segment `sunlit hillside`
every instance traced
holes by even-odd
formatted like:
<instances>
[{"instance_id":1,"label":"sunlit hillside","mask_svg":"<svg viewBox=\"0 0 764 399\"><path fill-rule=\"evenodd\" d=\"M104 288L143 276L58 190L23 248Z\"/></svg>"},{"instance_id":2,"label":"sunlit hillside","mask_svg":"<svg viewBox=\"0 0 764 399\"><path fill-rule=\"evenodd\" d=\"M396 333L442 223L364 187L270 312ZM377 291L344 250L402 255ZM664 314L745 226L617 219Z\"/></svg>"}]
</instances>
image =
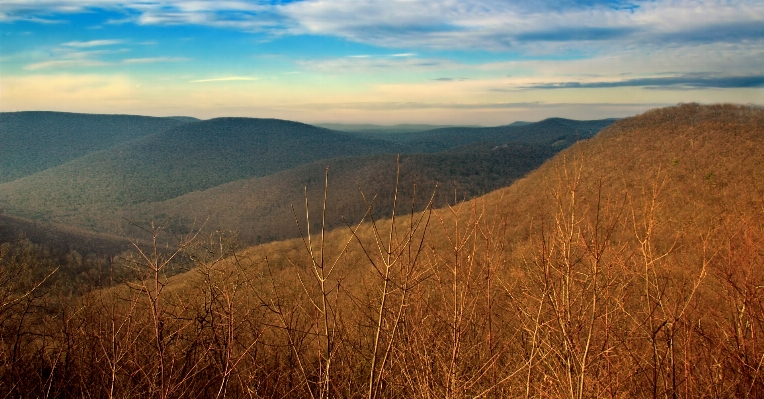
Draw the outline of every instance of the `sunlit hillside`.
<instances>
[{"instance_id":1,"label":"sunlit hillside","mask_svg":"<svg viewBox=\"0 0 764 399\"><path fill-rule=\"evenodd\" d=\"M23 396L175 397L306 397L426 398L761 397L764 393L761 369L764 356L764 171L764 110L755 106L679 104L615 122L594 137L567 148L512 185L452 206L426 206L433 196L430 185L413 196L401 187L384 215L373 213L327 232L320 223L342 213L345 202L311 191L308 207L297 207L295 228L303 237L241 249L225 233L184 234L170 248L139 244L140 251L121 257L111 266L131 271L132 281L77 296L57 295L56 287L22 272L35 266L10 256L12 247L3 247L4 295L0 304L2 388ZM176 262L194 263L194 270L168 278L167 274ZM149 241L164 228L154 224L135 237Z\"/></svg>"}]
</instances>

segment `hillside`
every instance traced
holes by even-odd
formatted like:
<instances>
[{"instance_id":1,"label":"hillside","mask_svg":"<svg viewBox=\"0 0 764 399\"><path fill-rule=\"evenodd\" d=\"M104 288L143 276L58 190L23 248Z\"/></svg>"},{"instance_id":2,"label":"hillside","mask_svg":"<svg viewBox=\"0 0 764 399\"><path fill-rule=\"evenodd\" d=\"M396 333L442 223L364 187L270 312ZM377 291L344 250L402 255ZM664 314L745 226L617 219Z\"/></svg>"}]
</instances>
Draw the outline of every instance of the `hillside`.
<instances>
[{"instance_id":1,"label":"hillside","mask_svg":"<svg viewBox=\"0 0 764 399\"><path fill-rule=\"evenodd\" d=\"M0 202L10 214L91 228L97 227L100 218L124 206L142 202L167 200L193 191L203 190L232 181L257 176L263 176L320 159L374 153L397 152L397 147L387 142L362 138L294 122L265 119L231 118L219 118L183 125L85 156L60 166L11 182L0 185Z\"/></svg>"},{"instance_id":2,"label":"hillside","mask_svg":"<svg viewBox=\"0 0 764 399\"><path fill-rule=\"evenodd\" d=\"M318 160L370 154L447 151L439 156L407 158L403 166L417 172L423 182L458 182L464 191L460 199L484 193L507 184L539 164L543 160L581 138L577 131L599 129L611 121L589 121L549 120L518 127L439 129L421 133L380 133L385 140L372 138L370 133L343 133L294 122L263 119L220 118L186 124L97 152L30 176L0 185L0 207L12 215L118 234L125 221L173 216L176 228L193 224L195 219L206 220L211 214L225 219L227 228L240 231L248 242L257 242L257 237L286 238L283 216L289 217L286 206L294 201L297 187L312 186L303 176L313 176L315 172L299 171L265 180L269 187L234 185L214 191L217 200L183 199L166 205L145 203L158 203L242 179L259 178ZM349 171L338 180L346 184L338 191L350 193L345 198L356 198L355 181L362 182L369 193L380 193L380 170L393 170L392 157L387 157L384 165L369 166L368 162L381 162L357 158L358 165L350 166L346 161L341 168ZM274 196L276 202L267 205L258 199L258 211L239 201L252 198L252 194L235 194L235 186L240 190L253 189L260 192L291 192L289 196ZM247 222L255 219L279 232L259 228L248 234ZM216 204L227 204L224 218ZM334 218L330 225L341 225L341 218ZM357 217L361 207L346 216Z\"/></svg>"},{"instance_id":3,"label":"hillside","mask_svg":"<svg viewBox=\"0 0 764 399\"><path fill-rule=\"evenodd\" d=\"M592 139L568 148L516 183L453 208L435 209L429 219L425 213L360 226L355 239L347 227L332 232L320 243L314 234L314 257L320 250L327 267L313 266L304 241L297 239L250 248L236 257L242 274L272 273L254 290L278 295L280 309L297 309L310 304L300 287L306 283L313 298L321 298L321 286L328 286L331 317L343 320L337 330L321 335L344 343L335 352L373 368L374 352L394 358L385 368L385 396L446 396L453 389L473 397L489 391L497 397L608 397L705 396L709 391L754 397L764 393L759 367L764 356L764 290L764 168L764 108L741 106L683 104L618 121ZM375 333L375 319L387 323L383 336L393 352L373 351L374 342L361 338ZM333 373L365 386L357 368L336 368ZM177 287L192 287L195 274L174 281ZM312 270L332 273L327 283L311 276ZM319 358L305 351L303 360L320 369ZM375 318L383 293L388 293L381 319ZM321 327L323 321L305 316L305 326ZM395 226L392 245L388 247L391 224ZM359 340L365 351L347 343ZM391 265L390 277L385 279L385 265ZM388 332L400 328L398 339ZM331 387L345 393L354 388Z\"/></svg>"},{"instance_id":4,"label":"hillside","mask_svg":"<svg viewBox=\"0 0 764 399\"><path fill-rule=\"evenodd\" d=\"M329 189L328 200L335 212L329 214L325 224L330 228L344 226L343 218L351 222L361 220L367 208L359 191L359 186L368 198L376 197L373 215L380 217L390 214L395 185L396 155L388 154L323 160L266 176L236 181L201 191L193 192L166 201L130 206L117 215L121 218L144 224L172 217L170 224L177 231L188 231L194 225L206 221L207 228L237 231L240 239L246 244L286 239L297 236L291 205L301 208L304 203L304 188L313 204L320 203L325 181L325 168L329 169ZM437 181L441 183L434 204L441 206L461 200L483 194L508 185L537 167L560 149L548 145L516 145L506 146L475 145L465 148L433 154L402 155L400 159L400 194L402 198L410 198L415 180L419 196L430 195ZM416 210L421 210L424 204L419 203Z\"/></svg>"},{"instance_id":5,"label":"hillside","mask_svg":"<svg viewBox=\"0 0 764 399\"><path fill-rule=\"evenodd\" d=\"M19 354L0 364L2 383L30 396L43 391L57 395L138 397L158 393L180 398L205 396L426 398L497 397L556 398L763 397L761 370L764 353L764 170L764 109L750 106L681 104L617 121L593 138L558 153L539 168L507 187L456 205L408 214L411 198L399 198L397 216L326 232L313 228L310 236L238 250L223 233L186 237L178 242L181 252L197 263L194 271L168 278L162 272L172 264L165 255L146 251L124 259L124 266L136 271L136 282L57 302L55 289L6 309L4 336L0 347ZM46 379L23 378L56 366L60 371ZM310 220L322 218L320 200L311 199ZM56 302L58 311L30 311ZM302 231L306 233L303 209L298 209ZM342 213L329 202L326 214Z\"/></svg>"},{"instance_id":6,"label":"hillside","mask_svg":"<svg viewBox=\"0 0 764 399\"><path fill-rule=\"evenodd\" d=\"M0 112L0 183L11 181L50 168L55 167L94 152L106 149L118 144L142 137L158 133L190 121L186 119L149 117L126 115L103 115L54 112Z\"/></svg>"},{"instance_id":7,"label":"hillside","mask_svg":"<svg viewBox=\"0 0 764 399\"><path fill-rule=\"evenodd\" d=\"M114 255L133 249L132 245L126 237L120 236L96 233L69 226L55 225L8 215L0 214L0 243L12 242L21 238L37 243L43 243L48 248L56 252L66 253L70 251L76 251L81 254Z\"/></svg>"}]
</instances>

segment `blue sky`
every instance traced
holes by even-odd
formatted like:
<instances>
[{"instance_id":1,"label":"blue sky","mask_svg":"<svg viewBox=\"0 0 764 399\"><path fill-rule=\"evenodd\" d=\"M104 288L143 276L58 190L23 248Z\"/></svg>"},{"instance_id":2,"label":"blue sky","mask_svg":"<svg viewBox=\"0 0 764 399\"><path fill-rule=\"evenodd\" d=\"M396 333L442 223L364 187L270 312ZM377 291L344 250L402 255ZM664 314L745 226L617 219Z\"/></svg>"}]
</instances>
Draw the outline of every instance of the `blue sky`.
<instances>
[{"instance_id":1,"label":"blue sky","mask_svg":"<svg viewBox=\"0 0 764 399\"><path fill-rule=\"evenodd\" d=\"M308 122L477 124L493 125L558 116L580 119L628 116L651 108L683 102L764 104L764 1L632 1L370 0L225 1L129 0L54 1L2 0L0 7L0 111L37 110L158 115L274 117Z\"/></svg>"}]
</instances>

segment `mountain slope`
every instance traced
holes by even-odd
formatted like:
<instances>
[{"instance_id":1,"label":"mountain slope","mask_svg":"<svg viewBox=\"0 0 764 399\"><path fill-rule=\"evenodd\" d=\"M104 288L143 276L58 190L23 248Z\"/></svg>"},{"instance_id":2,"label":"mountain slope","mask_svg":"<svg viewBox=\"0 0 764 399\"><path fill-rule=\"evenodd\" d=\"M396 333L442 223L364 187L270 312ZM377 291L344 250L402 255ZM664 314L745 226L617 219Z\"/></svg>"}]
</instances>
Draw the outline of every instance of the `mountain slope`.
<instances>
[{"instance_id":1,"label":"mountain slope","mask_svg":"<svg viewBox=\"0 0 764 399\"><path fill-rule=\"evenodd\" d=\"M311 307L325 286L332 318L343 320L332 335L340 338L332 353L353 358L354 368L335 372L348 381L362 381L357 365L372 363L370 336L377 330L372 318L382 302L379 319L395 327L401 313L400 338L388 340L398 361L390 364L386 381L395 396L412 397L422 385L431 396L442 395L452 383L471 396L498 391L501 397L539 396L562 397L578 392L587 397L654 397L655 391L694 397L718 390L758 397L764 394L759 368L764 357L764 271L764 108L686 104L620 120L592 139L560 153L538 169L512 185L452 208L435 209L422 244L423 225L410 236L411 218L399 214L392 233L389 218L361 226L354 237L347 227L330 232L319 243L316 231L311 250L330 266L331 277L323 280L305 241L298 239L257 246L240 253L226 270L237 282L246 276L261 283L251 290L256 298L274 294L278 309L312 309L301 314L309 327L322 325ZM194 273L172 281L179 291L205 283ZM407 370L448 370L451 366L467 384L445 372L411 377ZM469 348L469 356L453 359L454 348ZM508 377L497 383L486 370ZM380 297L395 302L386 308ZM305 351L303 356L314 361L316 357ZM278 325L277 311L271 323Z\"/></svg>"},{"instance_id":2,"label":"mountain slope","mask_svg":"<svg viewBox=\"0 0 764 399\"><path fill-rule=\"evenodd\" d=\"M678 106L653 110L641 115L617 121L594 137L562 151L531 172L508 186L468 201L462 205L463 210L478 205L486 218L507 222L508 229L502 239L512 246L514 252L531 243L532 231L539 232L541 222L555 217L556 212L578 209L582 224L586 218L594 217L597 208L605 208L630 221L621 226L628 239L634 238L634 221L647 216L648 206L653 202L657 226L654 239L665 242L676 239L676 233L688 238L711 227L718 230L722 218L749 215L760 224L764 211L764 170L760 167L764 159L764 108L747 106L682 104ZM430 232L429 239L436 247L445 238L439 228ZM333 241L341 241L347 234L347 229L339 229L327 235ZM275 248L303 245L298 239L271 244ZM268 246L256 246L247 251L252 254L268 250ZM447 216L449 209L441 208L434 211ZM465 220L472 217L464 212L461 216ZM574 208L569 208L572 191ZM341 212L330 205L329 212Z\"/></svg>"},{"instance_id":3,"label":"mountain slope","mask_svg":"<svg viewBox=\"0 0 764 399\"><path fill-rule=\"evenodd\" d=\"M375 153L394 152L398 150L396 146L384 141L366 139L294 122L268 119L220 118L212 120L186 124L96 153L91 154L52 169L0 185L0 201L9 213L27 217L67 223L84 215L84 227L96 227L101 215L127 205L149 201L160 201L252 176L263 176L319 159Z\"/></svg>"},{"instance_id":4,"label":"mountain slope","mask_svg":"<svg viewBox=\"0 0 764 399\"><path fill-rule=\"evenodd\" d=\"M16 241L21 237L37 243L43 243L52 250L65 253L74 250L82 254L115 255L133 249L131 242L125 236L108 235L61 225L54 225L8 215L0 214L0 243Z\"/></svg>"},{"instance_id":5,"label":"mountain slope","mask_svg":"<svg viewBox=\"0 0 764 399\"><path fill-rule=\"evenodd\" d=\"M328 203L335 212L329 214L325 224L330 228L344 226L343 218L351 223L361 219L368 209L359 190L359 186L368 198L375 197L374 215L381 218L390 213L395 189L396 155L390 154L323 160L266 176L236 181L201 191L193 192L165 201L131 206L115 216L143 224L172 217L171 225L178 231L187 231L194 225L206 221L207 228L238 231L240 239L246 244L284 239L296 236L298 232L294 222L291 204L299 209L303 206L305 189L313 204L321 203L325 180L325 168L329 169ZM480 195L507 185L534 169L559 150L551 145L516 145L497 147L486 145L475 145L457 150L433 154L401 155L400 160L399 196L409 199L413 193L413 183L417 182L417 194L421 198L431 195L437 181L441 183L435 198L435 206L442 206L455 201ZM425 203L419 203L416 209L420 210Z\"/></svg>"},{"instance_id":6,"label":"mountain slope","mask_svg":"<svg viewBox=\"0 0 764 399\"><path fill-rule=\"evenodd\" d=\"M0 183L11 181L67 162L91 153L102 150L127 141L157 133L188 122L188 120L173 118L162 118L126 115L103 115L54 112L8 112L0 114Z\"/></svg>"}]
</instances>

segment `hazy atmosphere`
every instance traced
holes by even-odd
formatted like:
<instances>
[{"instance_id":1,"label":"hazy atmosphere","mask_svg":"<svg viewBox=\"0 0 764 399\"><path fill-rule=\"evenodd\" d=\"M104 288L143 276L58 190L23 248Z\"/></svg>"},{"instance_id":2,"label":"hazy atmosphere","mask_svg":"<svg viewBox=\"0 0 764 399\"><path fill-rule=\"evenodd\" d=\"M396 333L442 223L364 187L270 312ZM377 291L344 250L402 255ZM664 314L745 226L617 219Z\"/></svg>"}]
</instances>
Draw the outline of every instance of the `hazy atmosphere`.
<instances>
[{"instance_id":1,"label":"hazy atmosphere","mask_svg":"<svg viewBox=\"0 0 764 399\"><path fill-rule=\"evenodd\" d=\"M764 103L764 3L758 0L726 1L592 1L402 0L110 1L45 1L3 0L0 4L0 111L42 110L209 118L221 116L273 117L312 123L418 123L500 125L518 120L537 121L551 116L586 119L630 116L654 108L685 102Z\"/></svg>"}]
</instances>

